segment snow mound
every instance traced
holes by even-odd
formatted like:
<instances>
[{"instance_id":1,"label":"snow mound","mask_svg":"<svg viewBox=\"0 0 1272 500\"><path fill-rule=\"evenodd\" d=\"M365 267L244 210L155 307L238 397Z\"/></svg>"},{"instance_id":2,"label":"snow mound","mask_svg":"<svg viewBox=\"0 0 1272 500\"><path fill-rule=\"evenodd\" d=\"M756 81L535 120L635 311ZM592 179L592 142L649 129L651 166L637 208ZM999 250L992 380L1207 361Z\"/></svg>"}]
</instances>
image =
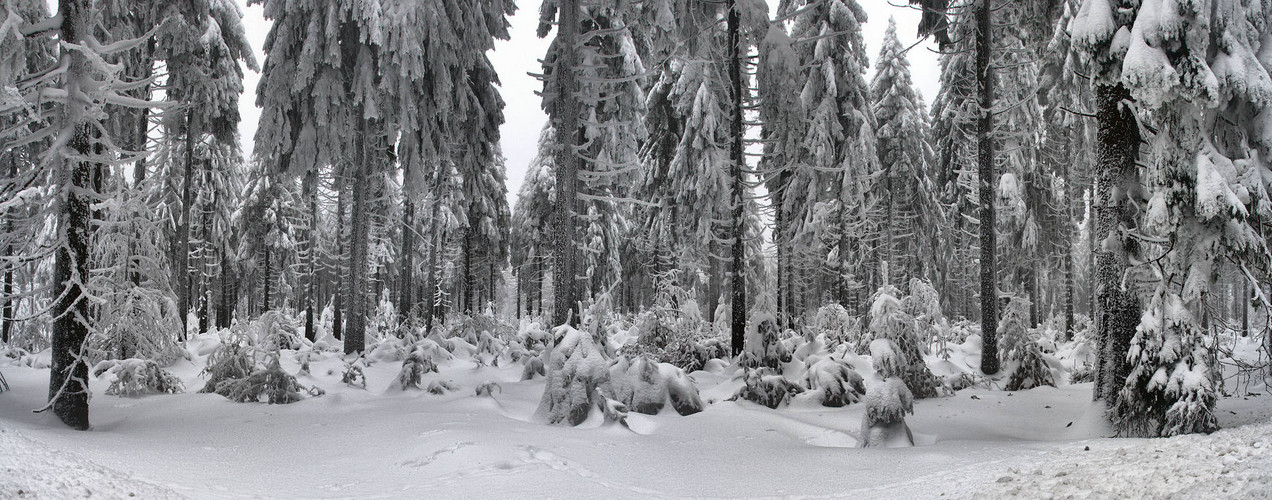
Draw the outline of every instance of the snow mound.
<instances>
[{"instance_id":1,"label":"snow mound","mask_svg":"<svg viewBox=\"0 0 1272 500\"><path fill-rule=\"evenodd\" d=\"M47 443L38 442L11 429L0 429L0 466L0 496L16 498L61 498L84 497L109 498L183 498L179 494L168 488L135 478L124 471L108 468L74 454L50 447Z\"/></svg>"},{"instance_id":2,"label":"snow mound","mask_svg":"<svg viewBox=\"0 0 1272 500\"><path fill-rule=\"evenodd\" d=\"M1059 450L1027 467L1011 468L1006 475L976 493L976 498L1036 498L1041 491L1054 498L1190 498L1194 499L1265 498L1272 487L1272 439L1272 422L1216 431L1210 435L1191 434L1164 439L1106 441L1084 445L1080 443Z\"/></svg>"}]
</instances>

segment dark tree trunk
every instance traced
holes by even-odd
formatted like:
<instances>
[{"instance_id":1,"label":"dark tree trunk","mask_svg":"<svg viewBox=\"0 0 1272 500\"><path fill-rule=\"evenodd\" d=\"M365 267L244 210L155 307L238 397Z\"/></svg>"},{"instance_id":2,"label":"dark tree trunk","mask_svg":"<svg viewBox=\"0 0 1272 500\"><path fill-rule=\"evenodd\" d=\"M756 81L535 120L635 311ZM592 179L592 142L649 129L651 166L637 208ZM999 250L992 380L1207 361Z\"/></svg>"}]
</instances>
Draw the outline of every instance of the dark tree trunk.
<instances>
[{"instance_id":1,"label":"dark tree trunk","mask_svg":"<svg viewBox=\"0 0 1272 500\"><path fill-rule=\"evenodd\" d=\"M1064 313L1065 319L1064 340L1072 340L1074 334L1075 300L1074 250L1077 233L1074 229L1074 223L1075 217L1073 208L1074 196L1072 170L1067 160L1070 155L1066 154L1062 159L1064 183L1063 217L1060 223L1064 230L1062 234L1063 248L1062 256L1063 260L1064 284ZM1071 142L1066 141L1065 153L1072 153Z\"/></svg>"},{"instance_id":2,"label":"dark tree trunk","mask_svg":"<svg viewBox=\"0 0 1272 500\"><path fill-rule=\"evenodd\" d=\"M55 414L67 425L78 430L89 429L88 380L87 360L81 359L88 334L88 304L80 284L88 281L91 215L89 194L92 174L90 164L79 159L67 159L65 167L69 169L69 176L61 176L65 193L60 209L59 232L63 243L56 252L55 262L52 340L49 397ZM68 44L82 44L88 32L90 11L87 1L59 0L59 12L62 17L60 38ZM70 60L67 89L69 94L74 95L87 89L76 88L80 79L89 77L89 65L83 53L70 51L63 46L60 53L63 60ZM90 136L93 131L87 122L73 123L75 130L68 147L83 157L91 152ZM85 119L68 112L73 118Z\"/></svg>"},{"instance_id":3,"label":"dark tree trunk","mask_svg":"<svg viewBox=\"0 0 1272 500\"><path fill-rule=\"evenodd\" d=\"M317 173L314 169L306 173L305 186L305 194L309 202L309 221L307 251L307 288L305 292L305 337L312 342L316 340L315 323L315 313L318 275L317 262L318 217L317 190Z\"/></svg>"},{"instance_id":4,"label":"dark tree trunk","mask_svg":"<svg viewBox=\"0 0 1272 500\"><path fill-rule=\"evenodd\" d=\"M355 135L356 147L356 156L359 160L359 166L354 175L353 196L353 204L351 217L350 262L350 305L344 341L344 350L346 354L363 351L365 347L365 339L367 312L367 303L369 227L368 207L370 166L372 155L367 143L370 133L370 128L364 119Z\"/></svg>"},{"instance_id":5,"label":"dark tree trunk","mask_svg":"<svg viewBox=\"0 0 1272 500\"><path fill-rule=\"evenodd\" d=\"M232 283L233 279L228 256L228 252L223 250L221 254L221 299L220 308L217 315L217 327L221 329L228 328L231 326L234 307L232 288Z\"/></svg>"},{"instance_id":6,"label":"dark tree trunk","mask_svg":"<svg viewBox=\"0 0 1272 500\"><path fill-rule=\"evenodd\" d=\"M554 108L559 135L565 139L557 160L556 181L558 192L554 216L556 238L554 244L554 292L552 324L578 326L579 312L574 310L578 284L576 278L576 211L579 157L575 149L580 145L581 137L578 103L574 95L578 90L576 68L578 61L577 48L579 44L578 0L560 0L558 41L560 49L553 72L556 81L555 90L560 97L556 101Z\"/></svg>"},{"instance_id":7,"label":"dark tree trunk","mask_svg":"<svg viewBox=\"0 0 1272 500\"><path fill-rule=\"evenodd\" d=\"M463 287L462 300L463 304L461 311L469 316L473 316L473 293L474 283L472 273L472 230L471 228L464 231L463 250L464 255L463 274Z\"/></svg>"},{"instance_id":8,"label":"dark tree trunk","mask_svg":"<svg viewBox=\"0 0 1272 500\"><path fill-rule=\"evenodd\" d=\"M271 310L271 287L272 277L271 252L269 246L264 246L263 273L263 296L261 313L267 312Z\"/></svg>"},{"instance_id":9,"label":"dark tree trunk","mask_svg":"<svg viewBox=\"0 0 1272 500\"><path fill-rule=\"evenodd\" d=\"M337 193L337 247L335 272L336 280L334 291L332 335L335 339L343 340L344 312L344 278L345 244L345 202L346 190L344 181L337 181Z\"/></svg>"},{"instance_id":10,"label":"dark tree trunk","mask_svg":"<svg viewBox=\"0 0 1272 500\"><path fill-rule=\"evenodd\" d=\"M176 246L176 260L178 311L182 326L179 338L184 340L188 329L188 316L191 304L191 275L189 267L190 245L190 227L195 144L197 136L193 110L186 112L185 143L181 205L178 217L178 232Z\"/></svg>"},{"instance_id":11,"label":"dark tree trunk","mask_svg":"<svg viewBox=\"0 0 1272 500\"><path fill-rule=\"evenodd\" d=\"M13 269L16 263L4 264L4 274L3 291L4 301L3 308L0 312L0 341L6 345L10 342L14 322L15 304L13 297L14 289L14 276ZM12 180L17 179L18 149L12 149L7 154L9 161L8 178ZM11 209L5 213L5 231L12 236L15 230L14 221L16 214ZM15 249L11 240L6 244L2 258L7 258L15 255Z\"/></svg>"},{"instance_id":12,"label":"dark tree trunk","mask_svg":"<svg viewBox=\"0 0 1272 500\"><path fill-rule=\"evenodd\" d=\"M399 319L405 321L414 305L413 290L414 285L413 281L415 241L414 210L416 205L407 198L404 203L402 230L402 238L399 292Z\"/></svg>"},{"instance_id":13,"label":"dark tree trunk","mask_svg":"<svg viewBox=\"0 0 1272 500\"><path fill-rule=\"evenodd\" d=\"M732 239L731 264L731 331L732 351L735 356L742 352L747 318L746 301L744 210L745 206L744 183L743 115L742 102L743 83L741 73L742 62L740 28L740 17L735 0L726 0L727 17L730 100L731 169Z\"/></svg>"},{"instance_id":14,"label":"dark tree trunk","mask_svg":"<svg viewBox=\"0 0 1272 500\"><path fill-rule=\"evenodd\" d=\"M1115 86L1101 85L1096 88L1098 129L1096 148L1096 187L1094 195L1095 227L1091 241L1103 242L1133 215L1124 191L1121 187L1136 168L1139 142L1138 125L1132 111L1122 102L1130 97L1128 91L1119 84ZM1122 286L1123 276L1129 265L1127 251L1109 251L1108 246L1096 244L1095 248L1096 262L1094 285L1096 296L1095 326L1099 347L1094 398L1112 404L1131 370L1126 355L1140 318L1140 303L1133 293ZM1127 239L1122 246L1134 243Z\"/></svg>"},{"instance_id":15,"label":"dark tree trunk","mask_svg":"<svg viewBox=\"0 0 1272 500\"><path fill-rule=\"evenodd\" d=\"M977 129L980 215L980 280L982 337L983 341L981 369L984 374L996 374L999 370L999 361L997 345L998 306L996 252L995 205L995 176L993 130L994 119L991 111L994 101L993 75L991 70L992 32L992 0L982 0L976 12L977 29L976 52L976 69L981 111Z\"/></svg>"},{"instance_id":16,"label":"dark tree trunk","mask_svg":"<svg viewBox=\"0 0 1272 500\"><path fill-rule=\"evenodd\" d=\"M427 302L424 307L426 332L432 332L433 324L440 298L438 271L440 248L445 242L440 232L440 200L439 191L443 174L439 169L435 182L430 221L430 228L428 234L431 243L429 248L428 265L426 271L426 285L425 290Z\"/></svg>"}]
</instances>

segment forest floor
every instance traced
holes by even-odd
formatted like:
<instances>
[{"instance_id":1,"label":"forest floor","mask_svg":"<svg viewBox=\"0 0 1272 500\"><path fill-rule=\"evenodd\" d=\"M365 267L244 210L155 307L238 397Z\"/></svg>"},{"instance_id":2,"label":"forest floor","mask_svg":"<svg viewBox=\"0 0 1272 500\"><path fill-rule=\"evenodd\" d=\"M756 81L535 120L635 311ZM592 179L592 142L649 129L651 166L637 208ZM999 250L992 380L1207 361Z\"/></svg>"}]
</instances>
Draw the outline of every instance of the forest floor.
<instances>
[{"instance_id":1,"label":"forest floor","mask_svg":"<svg viewBox=\"0 0 1272 500\"><path fill-rule=\"evenodd\" d=\"M198 394L205 357L195 354L169 368L186 385L186 393L128 398L104 395L106 380L92 379L91 431L71 431L49 414L32 414L46 400L49 370L40 363L0 361L11 390L0 394L0 498L170 498L615 498L682 497L1023 498L1267 498L1272 479L1272 397L1265 393L1223 398L1217 408L1222 429L1214 434L1163 439L1114 439L1090 401L1090 383L1015 392L972 387L948 396L918 401L908 421L919 446L893 449L858 449L862 404L828 409L807 398L775 410L744 401L727 401L740 385L735 367L721 365L692 374L707 405L703 412L682 418L670 406L657 416L630 414L627 427L603 424L599 412L578 428L547 426L532 419L545 385L542 377L521 382L521 364L492 367L457 358L424 380L449 379L458 389L443 396L395 388L400 362L377 362L365 369L366 389L341 383L344 361L332 351L321 355L298 381L323 388L327 394L287 405L237 404L215 394ZM475 386L497 382L493 396L475 396ZM283 356L283 368L293 373L299 369L292 356Z\"/></svg>"}]
</instances>

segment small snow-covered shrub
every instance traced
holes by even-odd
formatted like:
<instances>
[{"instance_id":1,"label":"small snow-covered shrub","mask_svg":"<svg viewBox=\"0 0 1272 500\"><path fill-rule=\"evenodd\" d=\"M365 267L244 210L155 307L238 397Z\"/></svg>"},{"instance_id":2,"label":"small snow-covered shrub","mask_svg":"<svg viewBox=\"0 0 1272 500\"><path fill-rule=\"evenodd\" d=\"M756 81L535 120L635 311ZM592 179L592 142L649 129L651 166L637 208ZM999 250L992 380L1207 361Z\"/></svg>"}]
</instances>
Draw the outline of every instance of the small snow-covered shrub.
<instances>
[{"instance_id":1,"label":"small snow-covered shrub","mask_svg":"<svg viewBox=\"0 0 1272 500\"><path fill-rule=\"evenodd\" d=\"M341 382L351 387L358 387L366 390L367 382L363 369L363 365L360 358L350 363L346 364L345 369L342 375Z\"/></svg>"},{"instance_id":2,"label":"small snow-covered shrub","mask_svg":"<svg viewBox=\"0 0 1272 500\"><path fill-rule=\"evenodd\" d=\"M249 323L244 327L236 326L231 329L242 328L245 333L250 344L263 351L277 351L281 349L298 349L303 345L299 331L299 323L296 318L277 310L272 310L264 313L257 319Z\"/></svg>"},{"instance_id":3,"label":"small snow-covered shrub","mask_svg":"<svg viewBox=\"0 0 1272 500\"><path fill-rule=\"evenodd\" d=\"M821 405L829 407L841 407L859 401L866 391L863 379L845 360L828 357L814 358L810 362L805 378L807 386L810 390L821 390Z\"/></svg>"},{"instance_id":4,"label":"small snow-covered shrub","mask_svg":"<svg viewBox=\"0 0 1272 500\"><path fill-rule=\"evenodd\" d=\"M773 409L789 401L792 396L802 393L804 389L797 384L788 380L772 368L762 367L753 369L747 369L743 375L745 385L734 394L731 399L742 398Z\"/></svg>"},{"instance_id":5,"label":"small snow-covered shrub","mask_svg":"<svg viewBox=\"0 0 1272 500\"><path fill-rule=\"evenodd\" d=\"M907 386L899 376L905 372L904 367L908 365L904 355L892 340L883 338L872 341L870 351L876 369L875 382L867 392L865 400L866 411L863 417L861 434L863 447L887 447L910 446L914 444L912 434L904 420L905 414L913 414L913 395Z\"/></svg>"},{"instance_id":6,"label":"small snow-covered shrub","mask_svg":"<svg viewBox=\"0 0 1272 500\"><path fill-rule=\"evenodd\" d=\"M933 340L941 338L936 325L943 319L938 291L926 280L919 278L912 278L910 282L910 294L902 300L902 310L914 320L916 335L922 345L926 345Z\"/></svg>"},{"instance_id":7,"label":"small snow-covered shrub","mask_svg":"<svg viewBox=\"0 0 1272 500\"><path fill-rule=\"evenodd\" d=\"M780 338L775 318L769 313L759 313L748 327L743 351L738 362L743 366L750 368L757 368L764 367L774 369L778 369L782 363L790 362L792 358L790 352Z\"/></svg>"},{"instance_id":8,"label":"small snow-covered shrub","mask_svg":"<svg viewBox=\"0 0 1272 500\"><path fill-rule=\"evenodd\" d=\"M871 307L870 332L873 340L869 346L873 349L875 340L884 339L891 340L901 356L895 359L903 360L906 364L897 375L904 381L914 396L920 398L934 397L938 395L937 388L939 384L924 361L919 340L915 332L913 319L901 309L901 303L889 292L896 289L886 286L878 292Z\"/></svg>"},{"instance_id":9,"label":"small snow-covered shrub","mask_svg":"<svg viewBox=\"0 0 1272 500\"><path fill-rule=\"evenodd\" d=\"M700 411L704 408L697 388L681 369L666 363L659 363L645 356L630 358L625 356L620 358L611 366L607 392L616 400L622 403L631 411L646 414L658 414L669 400L674 408L680 415L689 415Z\"/></svg>"},{"instance_id":10,"label":"small snow-covered shrub","mask_svg":"<svg viewBox=\"0 0 1272 500\"><path fill-rule=\"evenodd\" d=\"M1211 375L1212 356L1207 350L1205 335L1180 295L1169 292L1158 292L1142 316L1126 356L1131 364L1131 371L1111 411L1115 427L1121 435L1130 436L1166 437L1183 434L1212 432L1218 428L1214 410L1217 398L1216 384Z\"/></svg>"},{"instance_id":11,"label":"small snow-covered shrub","mask_svg":"<svg viewBox=\"0 0 1272 500\"><path fill-rule=\"evenodd\" d=\"M255 367L256 363L252 349L244 344L241 336L232 335L230 339L222 342L220 346L208 356L206 365L202 373L207 375L208 379L205 385L199 392L204 393L218 393L218 388L222 383L245 378L251 374Z\"/></svg>"},{"instance_id":12,"label":"small snow-covered shrub","mask_svg":"<svg viewBox=\"0 0 1272 500\"><path fill-rule=\"evenodd\" d=\"M429 372L438 373L438 367L429 354L422 348L417 348L403 363L397 379L400 388L404 390L411 388L419 389L424 374Z\"/></svg>"},{"instance_id":13,"label":"small snow-covered shrub","mask_svg":"<svg viewBox=\"0 0 1272 500\"><path fill-rule=\"evenodd\" d=\"M1008 383L1005 389L1011 391L1025 390L1044 385L1055 386L1050 367L1044 358L1039 345L1038 331L1028 329L1029 301L1019 298L1013 298L1006 307L999 324L998 335L1001 340L1005 359L1015 365Z\"/></svg>"},{"instance_id":14,"label":"small snow-covered shrub","mask_svg":"<svg viewBox=\"0 0 1272 500\"><path fill-rule=\"evenodd\" d=\"M456 391L459 387L452 382L444 380L435 380L430 382L427 388L428 393L436 395L441 395L450 392Z\"/></svg>"},{"instance_id":15,"label":"small snow-covered shrub","mask_svg":"<svg viewBox=\"0 0 1272 500\"><path fill-rule=\"evenodd\" d=\"M855 346L861 341L862 330L859 318L854 317L841 305L837 303L821 306L815 314L813 323L815 331L824 335L828 346L833 348L844 343Z\"/></svg>"},{"instance_id":16,"label":"small snow-covered shrub","mask_svg":"<svg viewBox=\"0 0 1272 500\"><path fill-rule=\"evenodd\" d=\"M489 381L478 385L475 389L475 396L483 396L492 397L496 389L502 392L502 387L498 383Z\"/></svg>"},{"instance_id":17,"label":"small snow-covered shrub","mask_svg":"<svg viewBox=\"0 0 1272 500\"><path fill-rule=\"evenodd\" d=\"M265 402L269 404L289 404L303 399L303 394L320 395L322 390L315 388L307 388L299 384L295 378L282 369L277 357L272 355L264 366L255 370L245 378L227 380L217 385L215 392L235 402Z\"/></svg>"},{"instance_id":18,"label":"small snow-covered shrub","mask_svg":"<svg viewBox=\"0 0 1272 500\"><path fill-rule=\"evenodd\" d=\"M126 290L108 293L109 297L101 312L102 331L91 337L88 352L89 358L94 360L139 358L154 360L162 366L170 365L184 354L176 341L175 333L180 331L181 325L176 306L167 295L145 287L131 286Z\"/></svg>"},{"instance_id":19,"label":"small snow-covered shrub","mask_svg":"<svg viewBox=\"0 0 1272 500\"><path fill-rule=\"evenodd\" d=\"M1089 363L1084 363L1078 366L1077 366L1070 372L1069 383L1074 384L1092 382L1095 380L1095 370L1093 365Z\"/></svg>"},{"instance_id":20,"label":"small snow-covered shrub","mask_svg":"<svg viewBox=\"0 0 1272 500\"><path fill-rule=\"evenodd\" d=\"M104 373L114 374L115 378L106 390L106 394L127 397L137 397L149 394L180 393L185 389L180 379L160 367L158 363L152 360L131 358L117 361L103 361L94 368L95 375L100 376ZM109 368L105 368L103 364L110 364Z\"/></svg>"},{"instance_id":21,"label":"small snow-covered shrub","mask_svg":"<svg viewBox=\"0 0 1272 500\"><path fill-rule=\"evenodd\" d=\"M606 382L609 376L609 362L600 351L591 334L577 330L567 325L563 325L554 329L555 345L549 353L546 368L547 383L535 416L550 424L560 424L577 425L585 421L591 408L603 402L597 391L598 387Z\"/></svg>"}]
</instances>

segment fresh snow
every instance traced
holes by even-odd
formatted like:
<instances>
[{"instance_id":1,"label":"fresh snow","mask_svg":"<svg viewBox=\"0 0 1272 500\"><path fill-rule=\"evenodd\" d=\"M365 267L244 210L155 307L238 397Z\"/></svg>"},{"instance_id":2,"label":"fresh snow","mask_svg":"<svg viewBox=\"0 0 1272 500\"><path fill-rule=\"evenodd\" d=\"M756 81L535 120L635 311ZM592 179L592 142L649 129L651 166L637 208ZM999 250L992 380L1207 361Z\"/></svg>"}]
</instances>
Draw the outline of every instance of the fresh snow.
<instances>
[{"instance_id":1,"label":"fresh snow","mask_svg":"<svg viewBox=\"0 0 1272 500\"><path fill-rule=\"evenodd\" d=\"M92 379L92 431L70 431L51 415L31 413L47 396L48 370L39 362L0 360L11 390L0 395L0 498L126 497L157 498L303 497L516 498L554 496L576 498L816 496L820 497L925 498L1143 497L1250 498L1266 493L1272 464L1272 397L1264 394L1225 399L1219 404L1220 423L1229 428L1210 436L1187 436L1162 440L1114 439L1090 400L1090 383L1015 392L974 388L915 403L915 414L906 416L918 446L904 449L859 449L863 403L828 409L807 392L775 411L746 401L727 401L742 384L737 367L714 362L692 375L706 404L705 411L682 418L668 405L657 415L627 414L627 425L607 424L596 409L581 427L546 426L532 418L546 385L543 376L521 382L522 365L484 366L462 358L441 361L439 373L424 374L425 383L448 381L458 389L441 395L395 387L401 362L373 361L365 369L367 390L340 383L345 361L335 352L316 352L310 359L310 375L298 374L300 384L320 386L327 394L287 405L237 404L215 394L200 394L206 337L189 342L192 357L168 368L186 384L187 393L126 398L103 394L112 374ZM949 362L930 356L929 362L966 367L975 341L956 347ZM283 350L283 367L291 374L300 370L295 351ZM855 360L859 370L870 369L865 356ZM476 394L485 385L490 395Z\"/></svg>"}]
</instances>

